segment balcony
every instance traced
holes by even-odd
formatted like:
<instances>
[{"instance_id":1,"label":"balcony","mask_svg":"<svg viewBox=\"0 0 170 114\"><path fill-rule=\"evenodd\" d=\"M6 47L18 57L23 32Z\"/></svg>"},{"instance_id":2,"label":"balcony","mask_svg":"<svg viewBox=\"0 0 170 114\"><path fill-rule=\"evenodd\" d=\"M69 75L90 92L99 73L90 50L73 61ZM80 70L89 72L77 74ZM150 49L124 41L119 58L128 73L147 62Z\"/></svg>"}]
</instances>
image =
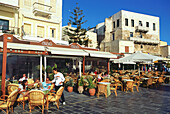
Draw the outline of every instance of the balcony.
<instances>
[{"instance_id":1,"label":"balcony","mask_svg":"<svg viewBox=\"0 0 170 114\"><path fill-rule=\"evenodd\" d=\"M149 39L139 38L133 37L131 37L128 39L135 42L144 43L157 44L159 44L159 41L157 40Z\"/></svg>"},{"instance_id":2,"label":"balcony","mask_svg":"<svg viewBox=\"0 0 170 114\"><path fill-rule=\"evenodd\" d=\"M50 10L52 7L53 6L46 5L41 3L35 2L33 5L33 11L34 15L38 16L36 15L49 18L52 14Z\"/></svg>"},{"instance_id":3,"label":"balcony","mask_svg":"<svg viewBox=\"0 0 170 114\"><path fill-rule=\"evenodd\" d=\"M4 33L8 34L19 35L19 28L10 26L0 25L0 33Z\"/></svg>"},{"instance_id":4,"label":"balcony","mask_svg":"<svg viewBox=\"0 0 170 114\"><path fill-rule=\"evenodd\" d=\"M18 8L19 7L18 4L18 0L0 0L0 4L2 4L4 6L14 8Z\"/></svg>"},{"instance_id":5,"label":"balcony","mask_svg":"<svg viewBox=\"0 0 170 114\"><path fill-rule=\"evenodd\" d=\"M146 33L150 30L149 29L148 27L144 27L139 25L140 26L136 26L136 31L138 32L142 32Z\"/></svg>"}]
</instances>

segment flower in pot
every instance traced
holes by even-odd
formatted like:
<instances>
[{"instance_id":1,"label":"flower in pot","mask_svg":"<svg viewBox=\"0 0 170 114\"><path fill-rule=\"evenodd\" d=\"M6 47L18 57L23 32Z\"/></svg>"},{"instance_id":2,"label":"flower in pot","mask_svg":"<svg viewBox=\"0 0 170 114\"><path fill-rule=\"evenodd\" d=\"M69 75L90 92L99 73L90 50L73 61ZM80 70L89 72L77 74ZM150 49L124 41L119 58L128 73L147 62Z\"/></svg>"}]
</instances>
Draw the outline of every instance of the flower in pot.
<instances>
[{"instance_id":1,"label":"flower in pot","mask_svg":"<svg viewBox=\"0 0 170 114\"><path fill-rule=\"evenodd\" d=\"M95 94L95 84L93 83L93 79L90 75L87 79L88 83L88 87L90 96L94 96Z\"/></svg>"},{"instance_id":2,"label":"flower in pot","mask_svg":"<svg viewBox=\"0 0 170 114\"><path fill-rule=\"evenodd\" d=\"M83 90L84 81L83 77L81 77L78 82L78 91L79 93L83 93L84 89Z\"/></svg>"},{"instance_id":3,"label":"flower in pot","mask_svg":"<svg viewBox=\"0 0 170 114\"><path fill-rule=\"evenodd\" d=\"M73 79L71 79L65 83L66 89L67 87L68 92L72 92L73 90L74 82L73 84Z\"/></svg>"}]
</instances>

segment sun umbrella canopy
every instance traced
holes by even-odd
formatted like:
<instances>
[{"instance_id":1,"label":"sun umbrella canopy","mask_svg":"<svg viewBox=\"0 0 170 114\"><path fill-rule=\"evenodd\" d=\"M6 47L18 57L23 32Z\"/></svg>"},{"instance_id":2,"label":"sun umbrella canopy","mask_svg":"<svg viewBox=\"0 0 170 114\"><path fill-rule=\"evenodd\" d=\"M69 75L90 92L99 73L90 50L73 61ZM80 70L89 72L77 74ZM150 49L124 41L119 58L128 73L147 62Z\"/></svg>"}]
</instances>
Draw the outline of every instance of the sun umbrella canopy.
<instances>
[{"instance_id":1,"label":"sun umbrella canopy","mask_svg":"<svg viewBox=\"0 0 170 114\"><path fill-rule=\"evenodd\" d=\"M140 62L144 63L142 62L146 63L150 63L157 60L161 60L163 58L156 56L155 56L148 54L143 53L140 51L139 51L135 53L130 55L131 56L129 56L122 58L119 59L114 61L116 63L131 62L137 62L135 63L139 62L142 63Z\"/></svg>"}]
</instances>

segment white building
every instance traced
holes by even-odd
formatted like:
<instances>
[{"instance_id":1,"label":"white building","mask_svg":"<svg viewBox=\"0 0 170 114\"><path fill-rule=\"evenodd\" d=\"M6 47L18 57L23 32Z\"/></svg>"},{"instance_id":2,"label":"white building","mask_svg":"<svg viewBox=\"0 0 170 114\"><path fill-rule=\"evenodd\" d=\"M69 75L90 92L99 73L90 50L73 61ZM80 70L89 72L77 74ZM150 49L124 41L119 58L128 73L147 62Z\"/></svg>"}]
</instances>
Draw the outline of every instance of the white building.
<instances>
[{"instance_id":1,"label":"white building","mask_svg":"<svg viewBox=\"0 0 170 114\"><path fill-rule=\"evenodd\" d=\"M154 54L156 55L160 55L160 46L159 48L160 34L159 21L159 17L152 16L138 13L122 10L110 17L105 19L105 21L101 31L104 31L103 40L100 45L100 49L103 51L107 51L119 53L132 53L136 51L142 51L148 53ZM96 27L96 33L98 34L102 34L97 32L97 25Z\"/></svg>"}]
</instances>

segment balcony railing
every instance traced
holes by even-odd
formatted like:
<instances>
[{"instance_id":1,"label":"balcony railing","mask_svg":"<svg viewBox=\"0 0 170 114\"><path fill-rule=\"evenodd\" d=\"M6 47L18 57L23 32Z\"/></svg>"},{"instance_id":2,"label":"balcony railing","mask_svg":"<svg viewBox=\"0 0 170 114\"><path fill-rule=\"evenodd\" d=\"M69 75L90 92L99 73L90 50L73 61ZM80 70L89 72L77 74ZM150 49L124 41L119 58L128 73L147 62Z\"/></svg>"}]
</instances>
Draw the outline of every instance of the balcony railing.
<instances>
[{"instance_id":1,"label":"balcony railing","mask_svg":"<svg viewBox=\"0 0 170 114\"><path fill-rule=\"evenodd\" d=\"M145 33L149 31L149 28L148 27L144 27L139 25L140 26L136 26L136 31L141 32L145 32Z\"/></svg>"},{"instance_id":2,"label":"balcony railing","mask_svg":"<svg viewBox=\"0 0 170 114\"><path fill-rule=\"evenodd\" d=\"M155 44L159 44L159 40L147 39L142 38L130 37L129 40L141 43L148 43Z\"/></svg>"},{"instance_id":3,"label":"balcony railing","mask_svg":"<svg viewBox=\"0 0 170 114\"><path fill-rule=\"evenodd\" d=\"M5 33L10 34L19 35L19 28L10 26L0 25L0 33Z\"/></svg>"},{"instance_id":4,"label":"balcony railing","mask_svg":"<svg viewBox=\"0 0 170 114\"><path fill-rule=\"evenodd\" d=\"M41 3L35 2L33 5L33 12L35 15L39 15L44 17L48 17L52 14L50 10L52 7L53 6L46 5Z\"/></svg>"}]
</instances>

